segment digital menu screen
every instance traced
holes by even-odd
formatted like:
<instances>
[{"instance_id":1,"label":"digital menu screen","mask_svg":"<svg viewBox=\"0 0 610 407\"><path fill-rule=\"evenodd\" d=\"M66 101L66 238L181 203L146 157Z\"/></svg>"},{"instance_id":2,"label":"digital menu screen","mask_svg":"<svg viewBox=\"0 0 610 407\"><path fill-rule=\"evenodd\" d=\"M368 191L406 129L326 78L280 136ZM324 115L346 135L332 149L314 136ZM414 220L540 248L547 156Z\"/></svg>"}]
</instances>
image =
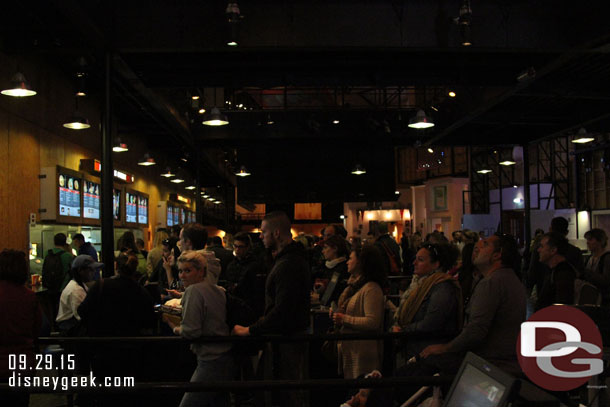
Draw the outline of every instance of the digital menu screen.
<instances>
[{"instance_id":1,"label":"digital menu screen","mask_svg":"<svg viewBox=\"0 0 610 407\"><path fill-rule=\"evenodd\" d=\"M181 224L184 224L188 222L186 218L186 210L184 208L180 208L180 216Z\"/></svg>"},{"instance_id":2,"label":"digital menu screen","mask_svg":"<svg viewBox=\"0 0 610 407\"><path fill-rule=\"evenodd\" d=\"M90 181L84 180L83 201L83 217L91 219L100 219L100 187L97 183Z\"/></svg>"},{"instance_id":3,"label":"digital menu screen","mask_svg":"<svg viewBox=\"0 0 610 407\"><path fill-rule=\"evenodd\" d=\"M173 207L173 225L178 225L180 224L179 217L179 209L181 209L177 207Z\"/></svg>"},{"instance_id":4,"label":"digital menu screen","mask_svg":"<svg viewBox=\"0 0 610 407\"><path fill-rule=\"evenodd\" d=\"M59 215L65 216L81 217L80 209L80 179L78 178L62 174L58 174L59 190Z\"/></svg>"},{"instance_id":5,"label":"digital menu screen","mask_svg":"<svg viewBox=\"0 0 610 407\"><path fill-rule=\"evenodd\" d=\"M114 220L120 220L121 197L121 190L115 189L113 191L113 214Z\"/></svg>"},{"instance_id":6,"label":"digital menu screen","mask_svg":"<svg viewBox=\"0 0 610 407\"><path fill-rule=\"evenodd\" d=\"M127 192L126 193L126 222L131 223L137 223L137 195Z\"/></svg>"},{"instance_id":7,"label":"digital menu screen","mask_svg":"<svg viewBox=\"0 0 610 407\"><path fill-rule=\"evenodd\" d=\"M142 196L138 196L138 222L141 224L147 224L148 222L148 198Z\"/></svg>"},{"instance_id":8,"label":"digital menu screen","mask_svg":"<svg viewBox=\"0 0 610 407\"><path fill-rule=\"evenodd\" d=\"M173 220L173 207L169 205L167 205L167 226L170 227L174 225Z\"/></svg>"}]
</instances>

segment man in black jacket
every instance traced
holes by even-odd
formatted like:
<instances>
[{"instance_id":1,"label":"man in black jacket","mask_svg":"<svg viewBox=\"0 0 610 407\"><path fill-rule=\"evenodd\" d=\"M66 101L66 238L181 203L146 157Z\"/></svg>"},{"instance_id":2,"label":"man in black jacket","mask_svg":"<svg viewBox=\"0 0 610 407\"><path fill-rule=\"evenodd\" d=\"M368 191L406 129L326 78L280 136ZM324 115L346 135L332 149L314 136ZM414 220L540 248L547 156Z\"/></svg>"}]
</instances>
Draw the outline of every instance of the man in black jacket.
<instances>
[{"instance_id":1,"label":"man in black jacket","mask_svg":"<svg viewBox=\"0 0 610 407\"><path fill-rule=\"evenodd\" d=\"M232 334L243 336L262 334L277 334L286 335L306 333L309 323L310 301L310 277L306 253L303 246L293 241L290 229L291 224L287 215L282 212L272 212L265 216L261 226L261 234L265 247L271 250L274 256L274 264L266 280L265 293L265 312L262 318L248 328L236 324ZM300 380L305 378L308 370L307 359L308 361L307 343L277 343L274 347L273 357L277 362L279 379ZM305 391L280 391L281 406L304 406L308 404Z\"/></svg>"},{"instance_id":2,"label":"man in black jacket","mask_svg":"<svg viewBox=\"0 0 610 407\"><path fill-rule=\"evenodd\" d=\"M234 238L234 244L235 258L228 266L226 272L227 290L237 297L241 298L256 312L257 316L262 316L265 307L264 288L267 270L262 260L257 258L251 251L252 243L250 236L245 232L238 232Z\"/></svg>"}]
</instances>

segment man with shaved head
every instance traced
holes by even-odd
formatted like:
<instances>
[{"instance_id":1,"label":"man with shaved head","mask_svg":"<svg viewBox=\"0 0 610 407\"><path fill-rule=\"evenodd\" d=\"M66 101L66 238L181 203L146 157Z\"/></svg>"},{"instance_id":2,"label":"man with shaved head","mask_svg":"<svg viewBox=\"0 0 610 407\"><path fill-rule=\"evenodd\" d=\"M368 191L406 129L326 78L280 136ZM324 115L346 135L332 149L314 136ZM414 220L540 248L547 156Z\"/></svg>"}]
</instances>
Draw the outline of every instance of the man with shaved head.
<instances>
[{"instance_id":1,"label":"man with shaved head","mask_svg":"<svg viewBox=\"0 0 610 407\"><path fill-rule=\"evenodd\" d=\"M284 212L271 212L264 217L261 226L261 236L264 244L274 255L274 264L266 280L265 293L265 312L262 318L248 328L236 324L233 330L233 334L241 336L264 334L296 335L306 333L309 323L310 295L309 289L310 281L309 269L306 252L302 245L292 240L290 219ZM307 361L308 357L307 343L279 343L274 346L273 359L277 361L279 379L303 380L308 370ZM280 392L281 406L307 406L306 392L289 390Z\"/></svg>"}]
</instances>

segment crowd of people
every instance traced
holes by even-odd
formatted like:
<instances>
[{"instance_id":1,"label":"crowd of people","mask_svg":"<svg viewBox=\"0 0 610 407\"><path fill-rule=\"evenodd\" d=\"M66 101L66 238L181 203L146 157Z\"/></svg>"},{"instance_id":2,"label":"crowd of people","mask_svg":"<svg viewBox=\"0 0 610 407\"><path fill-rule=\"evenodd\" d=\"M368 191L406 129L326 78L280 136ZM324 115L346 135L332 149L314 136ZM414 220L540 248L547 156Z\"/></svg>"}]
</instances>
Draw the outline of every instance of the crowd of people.
<instances>
[{"instance_id":1,"label":"crowd of people","mask_svg":"<svg viewBox=\"0 0 610 407\"><path fill-rule=\"evenodd\" d=\"M293 238L289 216L279 211L265 215L259 236L243 232L233 235L225 248L221 237L209 237L205 227L194 222L179 229L157 231L152 249L147 253L129 231L118 240L115 265L99 264L96 252L81 234L71 237L79 256L73 257L66 245L66 235L58 233L43 265L43 281L50 306L42 313L35 294L24 286L30 277L24 253L5 249L0 255L0 297L2 326L7 327L0 335L0 383L8 380L7 354L18 352L33 358L35 338L52 330L68 336L141 336L160 332L193 340L205 336L305 335L310 332L311 306L328 307L330 320L339 333L367 333L400 332L401 362L394 371L384 371L384 343L380 340L343 340L336 343L336 370L343 378L356 378L374 372L397 376L455 374L466 352L471 351L512 373L518 371L516 360L516 340L528 309L540 309L555 303L610 305L610 262L606 232L595 228L584 234L590 254L584 261L582 252L567 241L568 223L564 217L553 218L547 233L538 230L530 246L522 250L512 236L500 234L485 237L468 230L454 232L449 239L441 233L403 235L399 243L389 233L387 223L378 222L367 241L349 237L343 225L327 225L319 236L301 234ZM301 380L308 377L311 348L307 342L293 341L271 344L244 357L230 342L190 344L197 363L190 381L271 378ZM83 353L78 368L103 374L138 374L139 352L131 345L117 345ZM227 392L186 392L179 406L227 406ZM278 400L281 406L308 406L308 391L279 391ZM179 302L182 316L176 320L165 313L161 319L154 313L154 305L171 300ZM349 399L348 405L375 405L375 393L363 388ZM402 402L416 389L403 387L390 396ZM27 405L26 394L12 394L14 405ZM252 318L233 318L238 303ZM133 401L125 398L107 400L110 406ZM250 356L260 356L256 364Z\"/></svg>"}]
</instances>

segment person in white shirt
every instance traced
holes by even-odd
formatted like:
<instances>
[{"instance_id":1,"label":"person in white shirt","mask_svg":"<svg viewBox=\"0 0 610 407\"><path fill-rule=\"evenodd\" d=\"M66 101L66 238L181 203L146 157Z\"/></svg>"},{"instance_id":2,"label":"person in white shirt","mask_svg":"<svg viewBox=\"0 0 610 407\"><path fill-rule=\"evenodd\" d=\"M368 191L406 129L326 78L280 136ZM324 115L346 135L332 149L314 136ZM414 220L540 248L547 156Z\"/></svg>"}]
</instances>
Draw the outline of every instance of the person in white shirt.
<instances>
[{"instance_id":1,"label":"person in white shirt","mask_svg":"<svg viewBox=\"0 0 610 407\"><path fill-rule=\"evenodd\" d=\"M56 320L57 325L60 331L69 334L75 330L79 326L81 318L78 314L77 309L86 297L88 290L86 283L92 280L94 273L103 267L102 263L95 262L91 256L87 255L79 255L72 261L71 272L72 278L61 293L59 308L58 314Z\"/></svg>"}]
</instances>

